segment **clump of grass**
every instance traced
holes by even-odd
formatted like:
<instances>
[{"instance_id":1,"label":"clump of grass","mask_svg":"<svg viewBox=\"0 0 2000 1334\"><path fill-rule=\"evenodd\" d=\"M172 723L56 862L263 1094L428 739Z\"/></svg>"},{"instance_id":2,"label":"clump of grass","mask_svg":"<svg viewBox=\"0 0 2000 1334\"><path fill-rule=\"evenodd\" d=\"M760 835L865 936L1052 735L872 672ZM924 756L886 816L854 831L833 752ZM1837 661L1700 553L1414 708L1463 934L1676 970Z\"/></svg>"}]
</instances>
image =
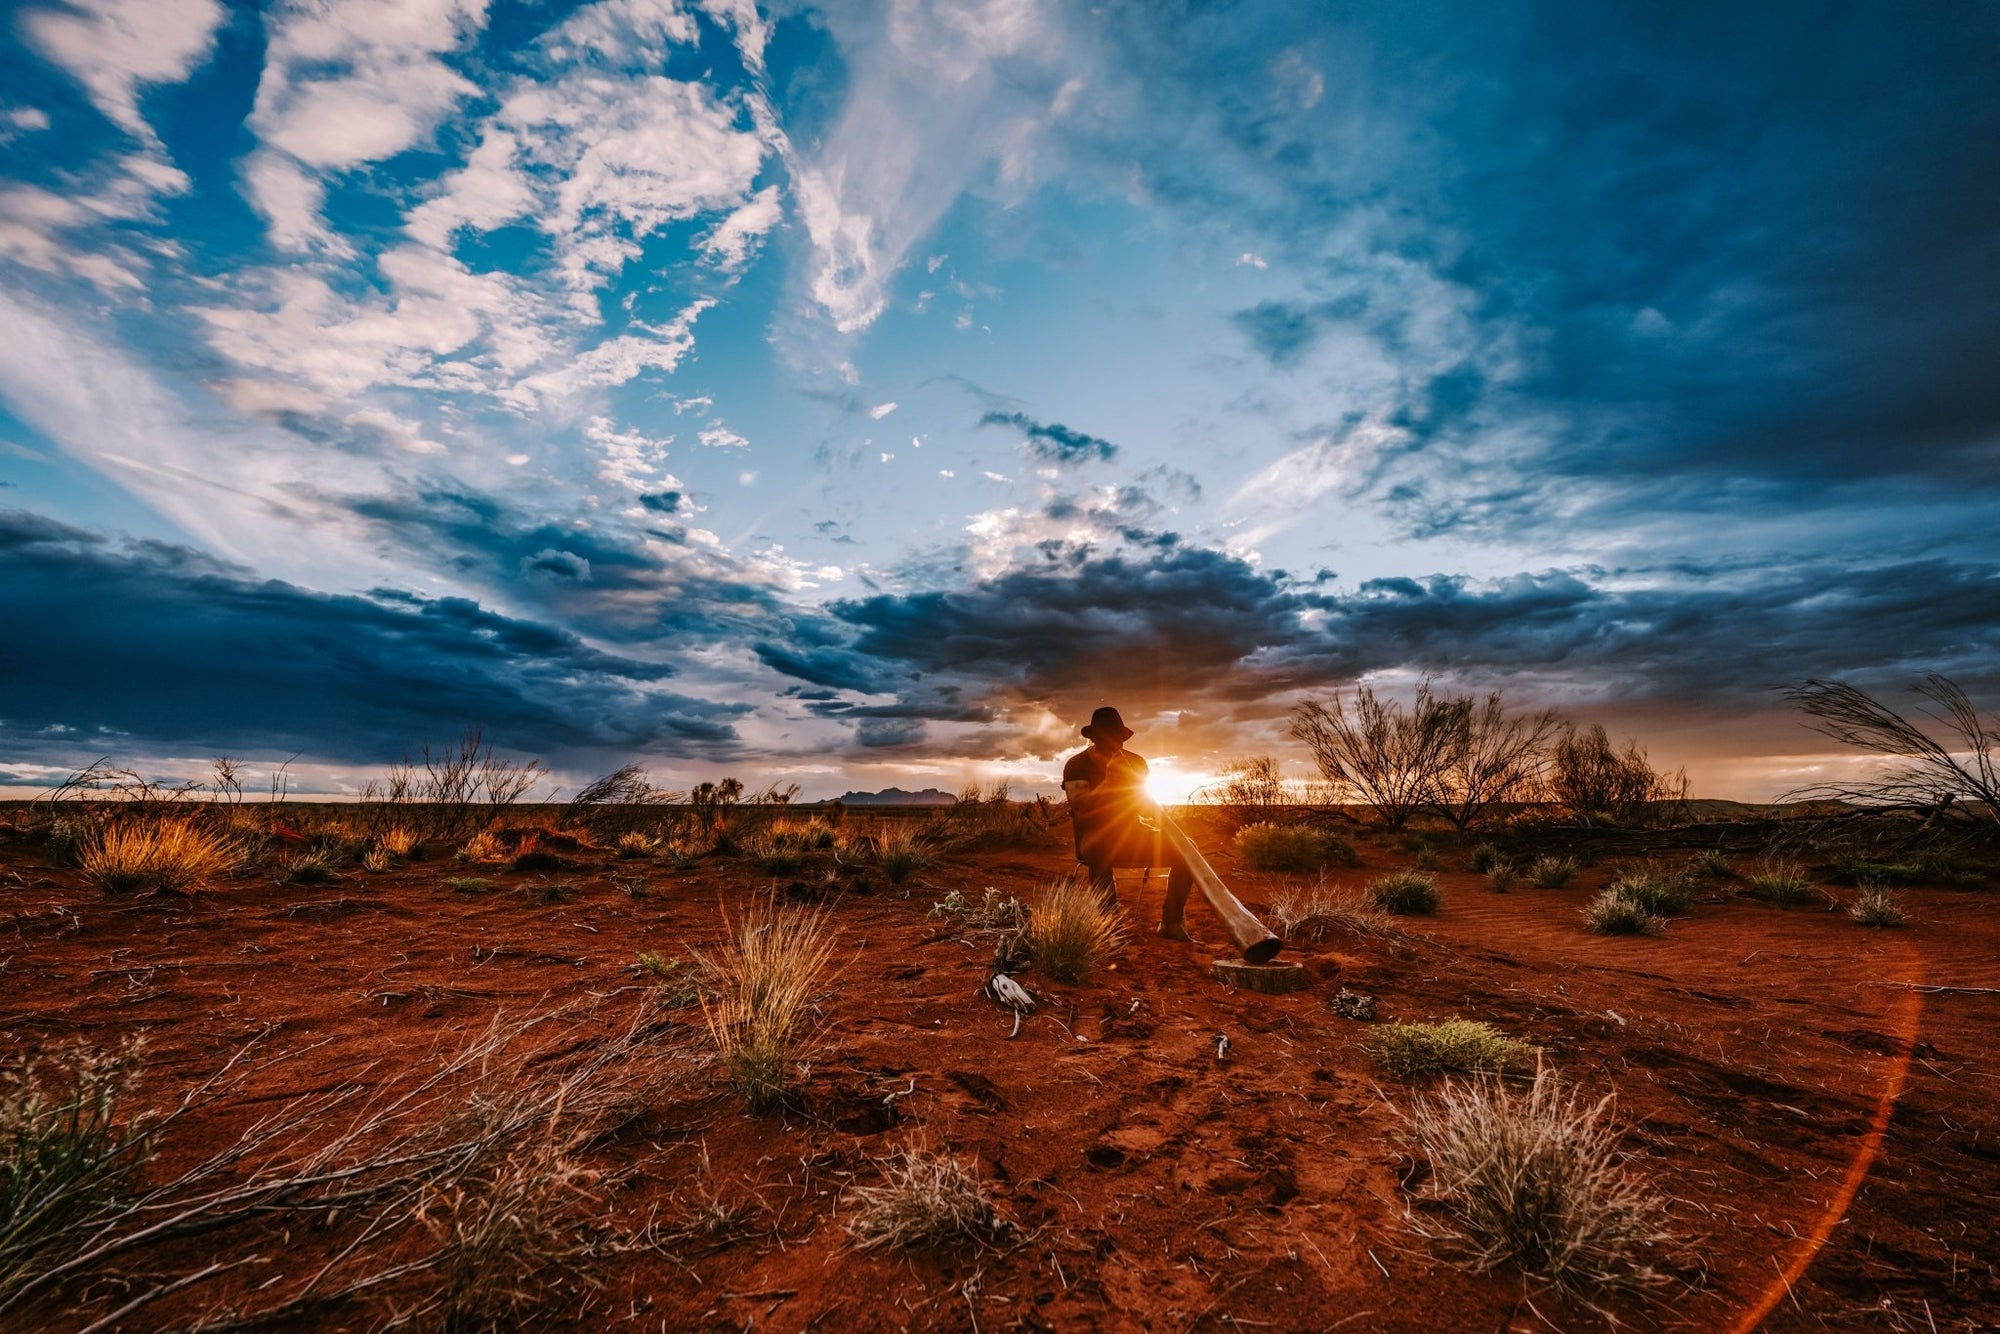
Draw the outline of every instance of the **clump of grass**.
<instances>
[{"instance_id":1,"label":"clump of grass","mask_svg":"<svg viewBox=\"0 0 2000 1334\"><path fill-rule=\"evenodd\" d=\"M475 833L454 855L460 863L490 863L508 860L510 854L505 842L499 835L489 830Z\"/></svg>"},{"instance_id":2,"label":"clump of grass","mask_svg":"<svg viewBox=\"0 0 2000 1334\"><path fill-rule=\"evenodd\" d=\"M1335 887L1323 879L1309 888L1286 888L1272 898L1270 913L1274 927L1289 942L1316 943L1329 939L1336 930L1343 930L1366 936L1392 935L1396 930L1393 919L1370 899L1353 890Z\"/></svg>"},{"instance_id":3,"label":"clump of grass","mask_svg":"<svg viewBox=\"0 0 2000 1334\"><path fill-rule=\"evenodd\" d=\"M136 1043L110 1054L79 1045L17 1054L0 1072L0 1300L33 1274L38 1259L71 1227L111 1207L123 1196L148 1147L144 1131L118 1120L119 1103L131 1085L139 1050Z\"/></svg>"},{"instance_id":4,"label":"clump of grass","mask_svg":"<svg viewBox=\"0 0 2000 1334\"><path fill-rule=\"evenodd\" d=\"M361 863L363 870L371 874L383 874L391 868L393 860L388 852L378 844L372 844L364 851Z\"/></svg>"},{"instance_id":5,"label":"clump of grass","mask_svg":"<svg viewBox=\"0 0 2000 1334\"><path fill-rule=\"evenodd\" d=\"M1367 893L1376 906L1385 912L1397 915L1435 914L1441 901L1435 881L1430 875L1413 870L1388 873L1371 880L1367 886Z\"/></svg>"},{"instance_id":6,"label":"clump of grass","mask_svg":"<svg viewBox=\"0 0 2000 1334\"><path fill-rule=\"evenodd\" d=\"M1496 893L1509 893L1517 880L1517 873L1511 863L1500 861L1491 864L1486 870L1490 889Z\"/></svg>"},{"instance_id":7,"label":"clump of grass","mask_svg":"<svg viewBox=\"0 0 2000 1334\"><path fill-rule=\"evenodd\" d=\"M300 852L280 864L275 878L279 884L314 884L327 883L335 879L340 859L337 850L322 847Z\"/></svg>"},{"instance_id":8,"label":"clump of grass","mask_svg":"<svg viewBox=\"0 0 2000 1334\"><path fill-rule=\"evenodd\" d=\"M446 877L443 882L445 887L455 893L468 894L475 894L487 892L493 887L493 883L489 878L469 876Z\"/></svg>"},{"instance_id":9,"label":"clump of grass","mask_svg":"<svg viewBox=\"0 0 2000 1334\"><path fill-rule=\"evenodd\" d=\"M1507 859L1498 847L1490 842L1480 842L1468 850L1468 866L1471 871L1478 874L1488 874L1495 865L1505 864Z\"/></svg>"},{"instance_id":10,"label":"clump of grass","mask_svg":"<svg viewBox=\"0 0 2000 1334\"><path fill-rule=\"evenodd\" d=\"M678 957L668 957L652 952L641 952L636 959L637 967L659 980L657 998L666 1008L683 1008L696 1004L702 999L703 991L696 969Z\"/></svg>"},{"instance_id":11,"label":"clump of grass","mask_svg":"<svg viewBox=\"0 0 2000 1334\"><path fill-rule=\"evenodd\" d=\"M549 1133L525 1136L479 1158L451 1189L431 1191L425 1218L438 1238L437 1267L443 1281L440 1328L451 1330L520 1328L533 1322L532 1313L546 1309L557 1280L580 1269L592 1252L590 1224L603 1205L589 1190L599 1177L576 1158L570 1137Z\"/></svg>"},{"instance_id":12,"label":"clump of grass","mask_svg":"<svg viewBox=\"0 0 2000 1334\"><path fill-rule=\"evenodd\" d=\"M1662 918L1683 913L1693 905L1695 894L1694 886L1680 869L1656 864L1650 864L1623 870L1608 883L1605 893L1633 904L1646 916Z\"/></svg>"},{"instance_id":13,"label":"clump of grass","mask_svg":"<svg viewBox=\"0 0 2000 1334\"><path fill-rule=\"evenodd\" d=\"M614 840L613 848L615 857L628 860L650 858L658 848L660 842L657 838L642 831L633 830L622 833Z\"/></svg>"},{"instance_id":14,"label":"clump of grass","mask_svg":"<svg viewBox=\"0 0 2000 1334\"><path fill-rule=\"evenodd\" d=\"M1420 1099L1407 1120L1418 1146L1431 1165L1428 1194L1445 1207L1441 1214L1411 1212L1411 1223L1420 1234L1453 1245L1468 1268L1481 1273L1512 1265L1569 1293L1651 1287L1663 1279L1648 1257L1671 1240L1663 1197L1623 1165L1609 1096L1593 1104L1561 1086L1551 1071L1539 1069L1531 1086L1517 1091L1498 1078L1448 1082L1432 1096Z\"/></svg>"},{"instance_id":15,"label":"clump of grass","mask_svg":"<svg viewBox=\"0 0 2000 1334\"><path fill-rule=\"evenodd\" d=\"M51 865L60 868L74 867L80 864L81 857L97 828L94 822L85 818L65 815L56 817L49 826L47 853Z\"/></svg>"},{"instance_id":16,"label":"clump of grass","mask_svg":"<svg viewBox=\"0 0 2000 1334\"><path fill-rule=\"evenodd\" d=\"M138 818L112 822L86 836L77 856L84 879L103 891L117 893L145 891L191 893L240 865L240 850L228 837L186 820Z\"/></svg>"},{"instance_id":17,"label":"clump of grass","mask_svg":"<svg viewBox=\"0 0 2000 1334\"><path fill-rule=\"evenodd\" d=\"M1736 870L1727 857L1718 849L1703 849L1695 854L1687 864L1687 874L1693 877L1719 881L1724 881L1736 878Z\"/></svg>"},{"instance_id":18,"label":"clump of grass","mask_svg":"<svg viewBox=\"0 0 2000 1334\"><path fill-rule=\"evenodd\" d=\"M928 916L950 918L965 926L982 929L1018 930L1025 924L1026 909L1017 898L1001 896L998 890L989 886L984 889L979 902L970 901L962 890L953 889L943 901L935 902Z\"/></svg>"},{"instance_id":19,"label":"clump of grass","mask_svg":"<svg viewBox=\"0 0 2000 1334\"><path fill-rule=\"evenodd\" d=\"M417 852L420 842L417 832L409 827L397 825L384 829L376 836L375 843L391 856L400 859L411 859Z\"/></svg>"},{"instance_id":20,"label":"clump of grass","mask_svg":"<svg viewBox=\"0 0 2000 1334\"><path fill-rule=\"evenodd\" d=\"M572 881L539 881L525 887L534 902L541 905L554 905L568 902L576 897L577 887Z\"/></svg>"},{"instance_id":21,"label":"clump of grass","mask_svg":"<svg viewBox=\"0 0 2000 1334\"><path fill-rule=\"evenodd\" d=\"M934 847L930 839L921 832L898 829L887 829L876 833L874 840L874 850L878 865L885 878L895 884L902 884L934 860Z\"/></svg>"},{"instance_id":22,"label":"clump of grass","mask_svg":"<svg viewBox=\"0 0 2000 1334\"><path fill-rule=\"evenodd\" d=\"M1848 910L1849 915L1860 924L1873 927L1892 928L1905 926L1907 919L1900 895L1894 890L1879 885L1867 886Z\"/></svg>"},{"instance_id":23,"label":"clump of grass","mask_svg":"<svg viewBox=\"0 0 2000 1334\"><path fill-rule=\"evenodd\" d=\"M1523 1064L1533 1048L1502 1033L1485 1022L1454 1018L1432 1023L1391 1023L1377 1029L1370 1041L1369 1051L1387 1072L1408 1080L1445 1073L1497 1073Z\"/></svg>"},{"instance_id":24,"label":"clump of grass","mask_svg":"<svg viewBox=\"0 0 2000 1334\"><path fill-rule=\"evenodd\" d=\"M1528 875L1537 888L1554 889L1565 887L1575 875L1580 866L1574 858L1546 855L1536 859L1528 868Z\"/></svg>"},{"instance_id":25,"label":"clump of grass","mask_svg":"<svg viewBox=\"0 0 2000 1334\"><path fill-rule=\"evenodd\" d=\"M1664 918L1647 910L1643 903L1607 888L1587 904L1582 912L1587 928L1594 933L1608 935L1653 935L1664 928Z\"/></svg>"},{"instance_id":26,"label":"clump of grass","mask_svg":"<svg viewBox=\"0 0 2000 1334\"><path fill-rule=\"evenodd\" d=\"M826 984L836 932L821 909L766 900L737 926L724 919L726 942L718 952L693 956L717 997L701 1001L710 1032L736 1091L753 1110L769 1109L783 1101L810 1037L813 1000Z\"/></svg>"},{"instance_id":27,"label":"clump of grass","mask_svg":"<svg viewBox=\"0 0 2000 1334\"><path fill-rule=\"evenodd\" d=\"M1079 982L1123 944L1123 934L1114 910L1107 907L1094 890L1080 878L1071 878L1050 884L1027 909L1027 934L1037 965L1052 978L1066 982Z\"/></svg>"},{"instance_id":28,"label":"clump of grass","mask_svg":"<svg viewBox=\"0 0 2000 1334\"><path fill-rule=\"evenodd\" d=\"M1236 851L1245 865L1254 871L1310 874L1332 864L1351 866L1359 863L1351 842L1337 834L1307 826L1261 822L1244 826L1235 836Z\"/></svg>"},{"instance_id":29,"label":"clump of grass","mask_svg":"<svg viewBox=\"0 0 2000 1334\"><path fill-rule=\"evenodd\" d=\"M1766 859L1744 877L1748 893L1753 897L1785 907L1810 899L1814 894L1813 883L1803 867L1786 859Z\"/></svg>"},{"instance_id":30,"label":"clump of grass","mask_svg":"<svg viewBox=\"0 0 2000 1334\"><path fill-rule=\"evenodd\" d=\"M650 897L651 889L646 879L642 876L614 877L611 880L615 888L629 899L636 902L645 900Z\"/></svg>"},{"instance_id":31,"label":"clump of grass","mask_svg":"<svg viewBox=\"0 0 2000 1334\"><path fill-rule=\"evenodd\" d=\"M979 1175L951 1156L915 1148L905 1150L883 1166L884 1185L852 1188L848 1230L862 1250L880 1247L932 1247L965 1241L989 1243L1004 1235L1011 1226L1001 1215Z\"/></svg>"}]
</instances>

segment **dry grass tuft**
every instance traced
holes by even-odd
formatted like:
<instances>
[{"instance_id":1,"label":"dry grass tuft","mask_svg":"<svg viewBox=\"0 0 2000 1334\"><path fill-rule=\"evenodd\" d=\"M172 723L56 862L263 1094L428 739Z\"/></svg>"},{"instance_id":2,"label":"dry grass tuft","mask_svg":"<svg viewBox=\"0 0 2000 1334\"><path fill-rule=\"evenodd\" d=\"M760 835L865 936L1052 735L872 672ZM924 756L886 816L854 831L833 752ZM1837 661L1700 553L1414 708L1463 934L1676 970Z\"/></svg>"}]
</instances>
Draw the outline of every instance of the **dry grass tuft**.
<instances>
[{"instance_id":1,"label":"dry grass tuft","mask_svg":"<svg viewBox=\"0 0 2000 1334\"><path fill-rule=\"evenodd\" d=\"M1385 1070L1401 1078L1411 1079L1449 1073L1497 1073L1523 1065L1534 1048L1502 1033L1485 1022L1454 1018L1432 1023L1391 1023L1377 1030L1370 1039L1369 1050Z\"/></svg>"},{"instance_id":2,"label":"dry grass tuft","mask_svg":"<svg viewBox=\"0 0 2000 1334\"><path fill-rule=\"evenodd\" d=\"M1594 933L1606 935L1654 935L1664 929L1664 918L1649 911L1642 902L1619 893L1614 889L1606 889L1584 907L1582 914L1587 928Z\"/></svg>"},{"instance_id":3,"label":"dry grass tuft","mask_svg":"<svg viewBox=\"0 0 2000 1334\"><path fill-rule=\"evenodd\" d=\"M1537 888L1554 889L1565 887L1580 868L1575 858L1552 856L1538 857L1528 868L1528 876Z\"/></svg>"},{"instance_id":4,"label":"dry grass tuft","mask_svg":"<svg viewBox=\"0 0 2000 1334\"><path fill-rule=\"evenodd\" d=\"M1851 918L1864 926L1888 928L1903 927L1908 921L1900 896L1896 891L1880 886L1866 886L1848 911Z\"/></svg>"},{"instance_id":5,"label":"dry grass tuft","mask_svg":"<svg viewBox=\"0 0 2000 1334\"><path fill-rule=\"evenodd\" d=\"M473 835L455 854L457 860L463 863L490 863L510 860L512 855L504 839L493 831L487 830Z\"/></svg>"},{"instance_id":6,"label":"dry grass tuft","mask_svg":"<svg viewBox=\"0 0 2000 1334\"><path fill-rule=\"evenodd\" d=\"M241 865L241 850L231 839L188 820L137 818L115 821L85 837L77 861L85 879L107 893L147 891L191 893Z\"/></svg>"},{"instance_id":7,"label":"dry grass tuft","mask_svg":"<svg viewBox=\"0 0 2000 1334\"><path fill-rule=\"evenodd\" d=\"M619 834L613 844L614 855L620 859L641 859L651 857L660 846L660 839L642 831L632 830Z\"/></svg>"},{"instance_id":8,"label":"dry grass tuft","mask_svg":"<svg viewBox=\"0 0 2000 1334\"><path fill-rule=\"evenodd\" d=\"M1117 914L1081 878L1073 878L1054 882L1027 908L1027 934L1037 965L1054 980L1074 983L1082 981L1090 972L1122 946L1124 938Z\"/></svg>"},{"instance_id":9,"label":"dry grass tuft","mask_svg":"<svg viewBox=\"0 0 2000 1334\"><path fill-rule=\"evenodd\" d=\"M966 1241L989 1243L1003 1236L1012 1226L1001 1216L981 1177L954 1158L919 1148L906 1149L883 1166L884 1185L851 1189L852 1212L847 1227L859 1247L931 1247Z\"/></svg>"},{"instance_id":10,"label":"dry grass tuft","mask_svg":"<svg viewBox=\"0 0 2000 1334\"><path fill-rule=\"evenodd\" d=\"M1441 900L1435 881L1431 875L1418 871L1408 870L1388 873L1371 880L1367 887L1367 893L1376 906L1385 912L1398 915L1424 915L1436 913Z\"/></svg>"},{"instance_id":11,"label":"dry grass tuft","mask_svg":"<svg viewBox=\"0 0 2000 1334\"><path fill-rule=\"evenodd\" d=\"M1343 930L1366 937L1396 934L1397 928L1392 917L1363 895L1351 889L1341 889L1322 880L1309 888L1287 888L1275 896L1270 905L1270 913L1278 933L1290 942L1316 943L1329 939L1336 930Z\"/></svg>"},{"instance_id":12,"label":"dry grass tuft","mask_svg":"<svg viewBox=\"0 0 2000 1334\"><path fill-rule=\"evenodd\" d=\"M1696 895L1689 870L1653 861L1623 870L1608 883L1604 894L1628 903L1643 916L1661 918L1684 913L1693 905Z\"/></svg>"},{"instance_id":13,"label":"dry grass tuft","mask_svg":"<svg viewBox=\"0 0 2000 1334\"><path fill-rule=\"evenodd\" d=\"M1615 1127L1610 1123L1611 1096L1590 1105L1562 1087L1551 1071L1539 1069L1531 1086L1516 1091L1497 1078L1447 1084L1433 1096L1419 1100L1408 1120L1419 1147L1432 1166L1428 1195L1445 1207L1444 1222L1412 1213L1411 1224L1421 1235L1456 1246L1468 1268L1483 1273L1509 1264L1571 1293L1650 1287L1664 1280L1648 1255L1670 1242L1663 1197L1623 1166Z\"/></svg>"},{"instance_id":14,"label":"dry grass tuft","mask_svg":"<svg viewBox=\"0 0 2000 1334\"><path fill-rule=\"evenodd\" d=\"M1517 880L1517 873L1511 863L1503 861L1497 861L1490 864L1486 869L1490 889L1496 893L1509 893Z\"/></svg>"},{"instance_id":15,"label":"dry grass tuft","mask_svg":"<svg viewBox=\"0 0 2000 1334\"><path fill-rule=\"evenodd\" d=\"M873 851L884 877L893 884L901 884L936 860L936 845L924 831L899 828L888 828L878 831L873 838Z\"/></svg>"},{"instance_id":16,"label":"dry grass tuft","mask_svg":"<svg viewBox=\"0 0 2000 1334\"><path fill-rule=\"evenodd\" d=\"M815 998L826 987L837 930L822 910L766 898L737 926L724 913L725 945L713 954L693 954L716 996L701 1001L713 1040L736 1090L753 1110L765 1110L782 1102L811 1038Z\"/></svg>"},{"instance_id":17,"label":"dry grass tuft","mask_svg":"<svg viewBox=\"0 0 2000 1334\"><path fill-rule=\"evenodd\" d=\"M1784 907L1813 898L1815 894L1812 880L1803 867L1792 861L1768 857L1743 876L1747 891L1752 897Z\"/></svg>"}]
</instances>

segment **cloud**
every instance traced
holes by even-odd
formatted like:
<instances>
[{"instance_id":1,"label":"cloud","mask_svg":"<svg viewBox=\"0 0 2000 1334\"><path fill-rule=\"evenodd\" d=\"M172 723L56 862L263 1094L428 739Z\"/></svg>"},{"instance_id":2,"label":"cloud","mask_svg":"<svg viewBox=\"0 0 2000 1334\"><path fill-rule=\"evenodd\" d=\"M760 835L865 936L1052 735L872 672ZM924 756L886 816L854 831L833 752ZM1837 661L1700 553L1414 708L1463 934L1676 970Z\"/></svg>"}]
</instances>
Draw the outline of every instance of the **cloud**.
<instances>
[{"instance_id":1,"label":"cloud","mask_svg":"<svg viewBox=\"0 0 2000 1334\"><path fill-rule=\"evenodd\" d=\"M159 141L139 109L138 96L143 86L182 83L208 55L225 12L218 0L69 0L59 7L30 8L20 16L21 28L29 43L50 60L63 66L84 86L96 108L121 129L153 146Z\"/></svg>"},{"instance_id":2,"label":"cloud","mask_svg":"<svg viewBox=\"0 0 2000 1334\"><path fill-rule=\"evenodd\" d=\"M1108 440L1075 430L1059 423L1041 423L1020 412L1007 412L995 410L984 414L980 420L980 426L1007 426L1019 431L1030 454L1042 461L1060 466L1109 461L1117 455L1117 447Z\"/></svg>"},{"instance_id":3,"label":"cloud","mask_svg":"<svg viewBox=\"0 0 2000 1334\"><path fill-rule=\"evenodd\" d=\"M601 652L561 627L501 615L468 600L383 591L364 596L327 594L264 579L186 548L155 543L118 543L32 514L0 513L0 545L10 576L0 583L0 615L37 627L37 654L0 656L0 685L9 700L5 727L17 737L64 727L71 751L149 746L174 752L306 750L317 758L376 763L471 724L511 749L545 753L667 744L712 753L730 751L746 706L711 702L662 688L673 669L661 663ZM49 660L66 664L60 673L38 669Z\"/></svg>"}]
</instances>

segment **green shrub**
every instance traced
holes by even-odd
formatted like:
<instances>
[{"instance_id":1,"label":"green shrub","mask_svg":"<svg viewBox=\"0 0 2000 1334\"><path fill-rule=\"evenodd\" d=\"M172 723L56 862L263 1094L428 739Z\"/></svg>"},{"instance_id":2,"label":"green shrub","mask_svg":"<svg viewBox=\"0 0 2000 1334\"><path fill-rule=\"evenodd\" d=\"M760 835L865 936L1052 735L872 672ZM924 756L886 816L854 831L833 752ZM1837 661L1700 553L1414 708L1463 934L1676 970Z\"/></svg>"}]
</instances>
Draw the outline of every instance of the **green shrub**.
<instances>
[{"instance_id":1,"label":"green shrub","mask_svg":"<svg viewBox=\"0 0 2000 1334\"><path fill-rule=\"evenodd\" d=\"M1359 861L1350 842L1338 834L1304 825L1283 825L1261 822L1244 826L1235 836L1236 851L1245 865L1254 871L1305 874L1316 872L1331 864L1356 865Z\"/></svg>"},{"instance_id":2,"label":"green shrub","mask_svg":"<svg viewBox=\"0 0 2000 1334\"><path fill-rule=\"evenodd\" d=\"M1431 876L1415 871L1399 871L1379 876L1369 882L1367 891L1372 901L1384 911L1397 915L1430 914L1436 912L1441 900L1436 884Z\"/></svg>"},{"instance_id":3,"label":"green shrub","mask_svg":"<svg viewBox=\"0 0 2000 1334\"><path fill-rule=\"evenodd\" d=\"M1406 1080L1443 1073L1498 1072L1521 1065L1533 1052L1530 1046L1503 1034L1485 1022L1454 1018L1432 1023L1387 1023L1373 1032L1368 1048L1379 1064L1390 1073Z\"/></svg>"},{"instance_id":4,"label":"green shrub","mask_svg":"<svg viewBox=\"0 0 2000 1334\"><path fill-rule=\"evenodd\" d=\"M1627 901L1648 917L1661 918L1685 913L1694 903L1695 893L1692 883L1675 869L1654 865L1622 871L1607 885L1606 893Z\"/></svg>"},{"instance_id":5,"label":"green shrub","mask_svg":"<svg viewBox=\"0 0 2000 1334\"><path fill-rule=\"evenodd\" d=\"M1501 864L1506 860L1500 849L1490 842L1481 842L1470 849L1468 855L1468 863L1470 871L1480 874L1486 874L1496 865Z\"/></svg>"},{"instance_id":6,"label":"green shrub","mask_svg":"<svg viewBox=\"0 0 2000 1334\"><path fill-rule=\"evenodd\" d=\"M1717 849L1705 849L1696 853L1687 864L1687 872L1690 876L1720 881L1735 879L1737 873L1728 858Z\"/></svg>"},{"instance_id":7,"label":"green shrub","mask_svg":"<svg viewBox=\"0 0 2000 1334\"><path fill-rule=\"evenodd\" d=\"M1640 902L1608 888L1595 898L1581 911L1588 929L1596 933L1608 935L1629 934L1655 935L1665 924L1660 916L1648 911Z\"/></svg>"},{"instance_id":8,"label":"green shrub","mask_svg":"<svg viewBox=\"0 0 2000 1334\"><path fill-rule=\"evenodd\" d=\"M1548 855L1536 859L1528 869L1529 878L1538 888L1557 889L1566 886L1579 870L1579 864L1574 858Z\"/></svg>"},{"instance_id":9,"label":"green shrub","mask_svg":"<svg viewBox=\"0 0 2000 1334\"><path fill-rule=\"evenodd\" d=\"M489 878L468 876L446 877L442 884L454 893L471 894L485 893L493 887L493 882Z\"/></svg>"},{"instance_id":10,"label":"green shrub","mask_svg":"<svg viewBox=\"0 0 2000 1334\"><path fill-rule=\"evenodd\" d=\"M1496 893L1506 893L1511 890L1517 877L1515 870L1509 862L1493 862L1486 870L1490 888Z\"/></svg>"}]
</instances>

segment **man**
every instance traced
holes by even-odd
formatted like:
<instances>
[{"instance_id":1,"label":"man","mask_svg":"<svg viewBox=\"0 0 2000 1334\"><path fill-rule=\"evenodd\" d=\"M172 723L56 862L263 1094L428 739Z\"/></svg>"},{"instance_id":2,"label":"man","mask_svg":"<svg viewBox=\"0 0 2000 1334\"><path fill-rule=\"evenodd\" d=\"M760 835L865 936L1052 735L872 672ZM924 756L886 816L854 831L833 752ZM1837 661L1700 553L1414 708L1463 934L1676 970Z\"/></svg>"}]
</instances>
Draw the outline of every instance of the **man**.
<instances>
[{"instance_id":1,"label":"man","mask_svg":"<svg viewBox=\"0 0 2000 1334\"><path fill-rule=\"evenodd\" d=\"M1062 785L1072 813L1077 859L1087 868L1092 885L1110 906L1116 904L1113 868L1167 866L1169 874L1159 933L1169 939L1189 940L1181 919L1194 879L1183 858L1164 841L1157 828L1142 823L1142 815L1159 816L1158 806L1146 794L1144 785L1150 769L1143 758L1123 746L1133 734L1114 707L1099 707L1081 733L1092 745L1066 761Z\"/></svg>"}]
</instances>

